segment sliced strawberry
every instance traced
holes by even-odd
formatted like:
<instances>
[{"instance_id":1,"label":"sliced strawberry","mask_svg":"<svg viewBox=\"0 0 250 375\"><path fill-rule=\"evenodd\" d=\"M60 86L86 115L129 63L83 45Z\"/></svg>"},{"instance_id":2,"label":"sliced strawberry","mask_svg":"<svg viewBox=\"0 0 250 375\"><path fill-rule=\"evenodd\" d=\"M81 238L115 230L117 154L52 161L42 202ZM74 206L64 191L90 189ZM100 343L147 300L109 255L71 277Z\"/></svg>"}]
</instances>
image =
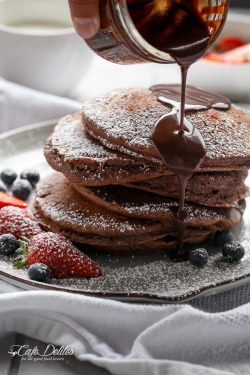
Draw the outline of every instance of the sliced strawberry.
<instances>
[{"instance_id":1,"label":"sliced strawberry","mask_svg":"<svg viewBox=\"0 0 250 375\"><path fill-rule=\"evenodd\" d=\"M203 59L204 60L212 61L217 62L222 62L222 59L220 54L218 53L213 52L211 53L210 53L204 56Z\"/></svg>"},{"instance_id":2,"label":"sliced strawberry","mask_svg":"<svg viewBox=\"0 0 250 375\"><path fill-rule=\"evenodd\" d=\"M217 49L217 52L223 53L234 49L242 46L246 44L241 38L234 36L226 36L219 39L216 45Z\"/></svg>"},{"instance_id":3,"label":"sliced strawberry","mask_svg":"<svg viewBox=\"0 0 250 375\"><path fill-rule=\"evenodd\" d=\"M42 230L36 221L33 215L26 209L21 208L12 206L6 206L0 209L0 234L4 234L9 233L13 235L17 238L25 237L30 238L37 234L42 233Z\"/></svg>"},{"instance_id":4,"label":"sliced strawberry","mask_svg":"<svg viewBox=\"0 0 250 375\"><path fill-rule=\"evenodd\" d=\"M49 232L44 232L37 235L32 238L29 247L27 258L29 265L36 263L41 263L45 264L50 268L52 277L55 278L62 278L75 276L90 277L97 277L102 275L101 270L97 264L81 252L66 238L62 235Z\"/></svg>"},{"instance_id":5,"label":"sliced strawberry","mask_svg":"<svg viewBox=\"0 0 250 375\"><path fill-rule=\"evenodd\" d=\"M212 53L204 57L205 60L213 61L221 63L232 64L242 64L248 62L250 62L250 43L248 43L243 46L227 52L219 54L220 53Z\"/></svg>"},{"instance_id":6,"label":"sliced strawberry","mask_svg":"<svg viewBox=\"0 0 250 375\"><path fill-rule=\"evenodd\" d=\"M24 201L15 197L12 196L2 191L0 191L0 208L6 206L14 206L22 208L27 208L28 206L28 204Z\"/></svg>"}]
</instances>

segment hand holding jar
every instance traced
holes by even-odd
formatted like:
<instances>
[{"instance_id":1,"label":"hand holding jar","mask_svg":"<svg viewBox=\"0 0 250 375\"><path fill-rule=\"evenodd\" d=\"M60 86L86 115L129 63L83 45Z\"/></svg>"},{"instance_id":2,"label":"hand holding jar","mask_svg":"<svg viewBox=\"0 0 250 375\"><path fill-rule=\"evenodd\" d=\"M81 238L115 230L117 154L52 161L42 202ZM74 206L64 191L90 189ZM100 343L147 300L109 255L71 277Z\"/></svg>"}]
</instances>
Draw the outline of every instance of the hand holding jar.
<instances>
[{"instance_id":1,"label":"hand holding jar","mask_svg":"<svg viewBox=\"0 0 250 375\"><path fill-rule=\"evenodd\" d=\"M99 0L69 0L69 4L73 23L77 33L86 40L92 37L96 34L98 30L100 25L99 6Z\"/></svg>"}]
</instances>

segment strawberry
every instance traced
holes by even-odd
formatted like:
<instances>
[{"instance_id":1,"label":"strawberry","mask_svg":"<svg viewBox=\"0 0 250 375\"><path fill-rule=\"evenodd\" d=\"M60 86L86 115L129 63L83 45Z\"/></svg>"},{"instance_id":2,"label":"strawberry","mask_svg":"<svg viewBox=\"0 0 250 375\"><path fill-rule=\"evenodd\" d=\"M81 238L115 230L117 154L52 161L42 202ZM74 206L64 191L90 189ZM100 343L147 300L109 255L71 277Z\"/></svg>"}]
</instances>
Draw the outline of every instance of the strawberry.
<instances>
[{"instance_id":1,"label":"strawberry","mask_svg":"<svg viewBox=\"0 0 250 375\"><path fill-rule=\"evenodd\" d=\"M22 208L27 208L28 206L28 204L22 200L14 197L2 191L0 191L0 208L6 206L14 206Z\"/></svg>"},{"instance_id":2,"label":"strawberry","mask_svg":"<svg viewBox=\"0 0 250 375\"><path fill-rule=\"evenodd\" d=\"M13 235L18 239L22 237L30 238L35 235L41 233L42 231L36 220L32 214L28 210L17 207L9 206L4 206L0 211L0 234L4 234L9 233Z\"/></svg>"},{"instance_id":3,"label":"strawberry","mask_svg":"<svg viewBox=\"0 0 250 375\"><path fill-rule=\"evenodd\" d=\"M236 36L227 36L220 38L216 44L216 48L215 46L217 52L222 53L229 51L242 46L246 44L242 39Z\"/></svg>"},{"instance_id":4,"label":"strawberry","mask_svg":"<svg viewBox=\"0 0 250 375\"><path fill-rule=\"evenodd\" d=\"M67 238L62 235L49 232L44 232L33 237L30 241L27 257L29 265L36 263L41 263L45 264L50 268L52 278L62 278L74 276L91 277L97 277L102 275L101 270L97 264L77 249Z\"/></svg>"},{"instance_id":5,"label":"strawberry","mask_svg":"<svg viewBox=\"0 0 250 375\"><path fill-rule=\"evenodd\" d=\"M204 59L216 62L230 64L242 64L248 62L250 62L250 43L248 43L241 47L236 48L233 50L224 53L218 54L220 53L212 53L204 57Z\"/></svg>"}]
</instances>

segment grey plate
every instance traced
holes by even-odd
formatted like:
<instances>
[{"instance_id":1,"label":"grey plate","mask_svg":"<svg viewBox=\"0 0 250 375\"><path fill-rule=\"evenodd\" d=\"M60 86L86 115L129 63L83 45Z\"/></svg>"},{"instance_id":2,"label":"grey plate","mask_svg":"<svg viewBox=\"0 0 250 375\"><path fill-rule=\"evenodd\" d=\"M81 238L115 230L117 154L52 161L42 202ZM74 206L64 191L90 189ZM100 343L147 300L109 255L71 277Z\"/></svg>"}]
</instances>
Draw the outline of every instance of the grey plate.
<instances>
[{"instance_id":1,"label":"grey plate","mask_svg":"<svg viewBox=\"0 0 250 375\"><path fill-rule=\"evenodd\" d=\"M210 252L209 263L202 269L198 269L187 262L183 263L173 263L164 252L131 256L119 256L103 254L87 253L92 258L102 267L103 276L95 279L73 278L58 280L54 279L48 284L30 281L27 275L27 270L17 270L13 268L11 259L3 256L0 257L0 278L24 289L41 289L62 290L70 292L103 297L115 298L123 300L165 302L172 303L190 300L198 296L226 291L244 284L250 281L250 212L249 203L242 222L233 228L235 239L243 243L247 255L237 264L229 264L223 261L219 249L208 243L202 245ZM4 134L0 136L0 161L1 169L9 166L18 172L27 167L33 167L40 171L42 177L52 172L45 160L43 154L43 144L55 125L56 121L51 121L45 123L37 124Z\"/></svg>"}]
</instances>

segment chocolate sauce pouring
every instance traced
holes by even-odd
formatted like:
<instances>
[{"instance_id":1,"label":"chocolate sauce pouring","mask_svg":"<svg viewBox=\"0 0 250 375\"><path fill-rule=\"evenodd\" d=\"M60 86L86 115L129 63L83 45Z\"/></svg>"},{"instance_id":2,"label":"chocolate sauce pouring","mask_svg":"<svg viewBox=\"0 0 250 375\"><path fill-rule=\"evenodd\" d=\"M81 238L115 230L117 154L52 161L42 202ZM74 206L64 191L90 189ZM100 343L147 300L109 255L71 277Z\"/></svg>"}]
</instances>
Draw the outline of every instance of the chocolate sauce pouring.
<instances>
[{"instance_id":1,"label":"chocolate sauce pouring","mask_svg":"<svg viewBox=\"0 0 250 375\"><path fill-rule=\"evenodd\" d=\"M179 183L179 189L180 203L178 212L172 211L173 217L177 227L179 236L179 247L177 257L181 259L183 255L183 235L189 220L184 205L185 190L187 181L199 167L204 159L206 154L205 143L199 131L185 118L183 132L180 131L181 94L182 89L180 85L158 85L150 88L157 98L162 104L172 108L170 113L160 118L157 122L151 136L151 140L165 163L177 176ZM194 87L188 86L186 92L186 101L184 109L185 113L203 110L207 110L211 108L226 110L230 108L231 104L227 98Z\"/></svg>"},{"instance_id":2,"label":"chocolate sauce pouring","mask_svg":"<svg viewBox=\"0 0 250 375\"><path fill-rule=\"evenodd\" d=\"M127 0L128 9L132 20L136 28L140 34L147 42L158 50L168 53L181 68L182 82L182 86L180 120L180 132L183 133L184 129L184 118L185 96L187 72L190 66L204 55L210 45L219 34L224 24L224 20L228 9L228 2L225 0Z\"/></svg>"},{"instance_id":3,"label":"chocolate sauce pouring","mask_svg":"<svg viewBox=\"0 0 250 375\"><path fill-rule=\"evenodd\" d=\"M180 206L178 212L173 215L178 230L179 244L176 260L184 260L183 241L183 235L188 222L188 216L184 207L185 188L188 179L199 167L206 155L205 145L201 135L184 116L185 111L191 111L208 109L212 107L228 109L230 104L227 99L193 88L188 88L185 106L187 72L190 66L204 55L210 43L215 37L214 30L218 34L222 25L219 21L227 8L227 2L223 0L209 0L205 6L206 1L192 0L155 0L147 1L141 0L135 1L127 0L130 15L138 31L147 42L159 50L166 52L174 59L181 69L182 82L181 89L177 86L155 86L151 89L161 103L172 107L172 111L168 114L159 119L151 136L151 140L165 163L177 176L179 182L180 198ZM214 14L219 16L208 18L209 6L214 8ZM198 8L201 2L204 8Z\"/></svg>"}]
</instances>

